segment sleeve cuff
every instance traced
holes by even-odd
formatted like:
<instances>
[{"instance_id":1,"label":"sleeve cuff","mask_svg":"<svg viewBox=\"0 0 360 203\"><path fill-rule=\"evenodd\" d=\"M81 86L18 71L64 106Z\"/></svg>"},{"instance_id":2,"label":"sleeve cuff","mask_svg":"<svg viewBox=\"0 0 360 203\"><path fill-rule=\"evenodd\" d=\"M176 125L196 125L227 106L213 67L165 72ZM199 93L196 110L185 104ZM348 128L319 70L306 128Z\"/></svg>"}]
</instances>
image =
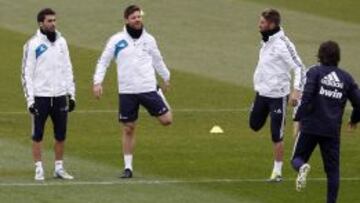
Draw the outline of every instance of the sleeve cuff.
<instances>
[{"instance_id":1,"label":"sleeve cuff","mask_svg":"<svg viewBox=\"0 0 360 203\"><path fill-rule=\"evenodd\" d=\"M303 91L303 88L299 85L295 85L294 84L293 89L301 91Z\"/></svg>"},{"instance_id":2,"label":"sleeve cuff","mask_svg":"<svg viewBox=\"0 0 360 203\"><path fill-rule=\"evenodd\" d=\"M35 103L34 99L32 98L31 98L27 100L27 108L28 108Z\"/></svg>"},{"instance_id":3,"label":"sleeve cuff","mask_svg":"<svg viewBox=\"0 0 360 203\"><path fill-rule=\"evenodd\" d=\"M71 94L70 97L70 99L75 101L75 95Z\"/></svg>"},{"instance_id":4,"label":"sleeve cuff","mask_svg":"<svg viewBox=\"0 0 360 203\"><path fill-rule=\"evenodd\" d=\"M356 123L360 122L360 109L353 109L351 116L350 122L355 124Z\"/></svg>"}]
</instances>

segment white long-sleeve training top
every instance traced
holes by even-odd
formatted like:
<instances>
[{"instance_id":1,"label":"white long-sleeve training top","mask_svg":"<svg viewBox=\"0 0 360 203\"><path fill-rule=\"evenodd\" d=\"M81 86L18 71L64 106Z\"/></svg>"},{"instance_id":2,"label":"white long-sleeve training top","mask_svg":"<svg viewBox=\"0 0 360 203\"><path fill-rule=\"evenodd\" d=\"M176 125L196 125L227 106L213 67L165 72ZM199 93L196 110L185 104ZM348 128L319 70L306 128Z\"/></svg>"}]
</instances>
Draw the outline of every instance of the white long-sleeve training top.
<instances>
[{"instance_id":1,"label":"white long-sleeve training top","mask_svg":"<svg viewBox=\"0 0 360 203\"><path fill-rule=\"evenodd\" d=\"M24 47L22 63L22 74L21 76L23 88L27 102L28 107L34 103L34 97L54 97L66 95L71 95L72 99L75 99L75 86L71 61L67 44L65 38L61 36L60 32L56 31L56 41L52 43L47 38L47 37L38 30L36 34L32 38L28 40Z\"/></svg>"},{"instance_id":2,"label":"white long-sleeve training top","mask_svg":"<svg viewBox=\"0 0 360 203\"><path fill-rule=\"evenodd\" d=\"M298 90L302 90L305 82L305 68L292 42L284 34L283 30L280 30L279 32L270 37L267 42L262 42L262 46L259 55L259 59L254 75L254 84L255 90L262 96L273 98L278 98L283 97L290 94L291 70L295 71L294 72L294 79L293 88Z\"/></svg>"},{"instance_id":3,"label":"white long-sleeve training top","mask_svg":"<svg viewBox=\"0 0 360 203\"><path fill-rule=\"evenodd\" d=\"M130 36L125 27L122 32L117 33L109 39L103 52L98 61L93 79L93 84L101 84L103 81L108 67L112 59L114 59L117 65L118 85L118 89L119 93L128 94L134 94L155 91L157 84L155 70L165 82L170 80L170 73L164 62L157 45L156 41L153 36L148 33L144 29L142 34L139 39L135 40Z\"/></svg>"}]
</instances>

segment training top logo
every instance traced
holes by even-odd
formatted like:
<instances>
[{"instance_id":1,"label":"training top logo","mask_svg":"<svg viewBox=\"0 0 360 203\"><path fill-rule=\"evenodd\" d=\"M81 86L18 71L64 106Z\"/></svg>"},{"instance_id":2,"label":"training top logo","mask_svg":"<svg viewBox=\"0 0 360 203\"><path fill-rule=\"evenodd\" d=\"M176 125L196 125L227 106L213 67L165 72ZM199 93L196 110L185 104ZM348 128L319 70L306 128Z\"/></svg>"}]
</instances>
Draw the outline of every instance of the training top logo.
<instances>
[{"instance_id":1,"label":"training top logo","mask_svg":"<svg viewBox=\"0 0 360 203\"><path fill-rule=\"evenodd\" d=\"M334 72L332 72L324 77L324 78L321 79L321 83L327 86L334 87L342 89L344 86L344 85L340 80L337 75L336 72L332 71Z\"/></svg>"},{"instance_id":2,"label":"training top logo","mask_svg":"<svg viewBox=\"0 0 360 203\"><path fill-rule=\"evenodd\" d=\"M321 84L322 84L320 88L319 94L324 96L336 99L342 99L343 94L341 91L344 87L344 83L340 81L340 80L335 71L333 71L321 79ZM335 89L330 90L324 87L331 87ZM339 88L340 90L338 90Z\"/></svg>"},{"instance_id":3,"label":"training top logo","mask_svg":"<svg viewBox=\"0 0 360 203\"><path fill-rule=\"evenodd\" d=\"M38 46L35 51L36 59L44 53L48 48L45 44L42 44Z\"/></svg>"}]
</instances>

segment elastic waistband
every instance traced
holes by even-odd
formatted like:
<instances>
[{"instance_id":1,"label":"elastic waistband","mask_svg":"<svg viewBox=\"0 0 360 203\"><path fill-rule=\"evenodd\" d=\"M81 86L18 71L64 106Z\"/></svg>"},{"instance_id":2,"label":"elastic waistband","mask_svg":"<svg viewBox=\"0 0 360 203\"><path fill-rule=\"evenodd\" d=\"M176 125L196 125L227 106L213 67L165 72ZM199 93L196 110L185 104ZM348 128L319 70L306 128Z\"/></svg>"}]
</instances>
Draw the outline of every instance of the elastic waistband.
<instances>
[{"instance_id":1,"label":"elastic waistband","mask_svg":"<svg viewBox=\"0 0 360 203\"><path fill-rule=\"evenodd\" d=\"M44 99L57 99L66 97L66 95L62 95L60 96L51 97L43 96L36 96L33 98Z\"/></svg>"}]
</instances>

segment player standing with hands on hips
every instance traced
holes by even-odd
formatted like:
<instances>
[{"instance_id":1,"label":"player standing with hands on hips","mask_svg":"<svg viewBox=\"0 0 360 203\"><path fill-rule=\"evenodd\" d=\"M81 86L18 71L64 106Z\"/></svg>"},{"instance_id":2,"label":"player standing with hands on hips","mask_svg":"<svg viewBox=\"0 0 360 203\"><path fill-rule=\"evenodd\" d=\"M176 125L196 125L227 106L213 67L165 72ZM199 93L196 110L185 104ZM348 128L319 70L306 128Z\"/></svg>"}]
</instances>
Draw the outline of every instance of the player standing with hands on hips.
<instances>
[{"instance_id":1,"label":"player standing with hands on hips","mask_svg":"<svg viewBox=\"0 0 360 203\"><path fill-rule=\"evenodd\" d=\"M148 33L145 29L142 20L142 11L140 7L135 5L131 5L125 9L124 14L125 25L123 31L117 33L109 39L103 52L97 64L95 73L93 79L93 92L96 98L100 98L103 91L102 83L112 58L116 62L117 66L119 99L119 120L123 125L122 134L124 162L125 167L122 178L131 178L133 175L133 165L132 165L135 140L135 129L140 105L146 108L148 112L159 120L162 125L166 126L172 124L172 114L163 94L161 89L157 88L157 84L155 70L164 81L163 89L166 90L170 87L170 73L165 64L153 36Z\"/></svg>"},{"instance_id":2,"label":"player standing with hands on hips","mask_svg":"<svg viewBox=\"0 0 360 203\"><path fill-rule=\"evenodd\" d=\"M66 172L63 165L63 161L64 147L66 135L68 112L74 111L75 105L75 87L71 61L70 58L67 43L63 36L56 30L56 12L49 8L40 11L37 16L37 20L39 28L36 34L25 44L22 65L22 83L29 111L32 115L32 137L33 143L32 148L33 158L35 162L35 180L45 180L44 171L42 162L41 151L44 129L47 118L50 116L53 123L53 128L55 139L55 164L54 177L64 179L73 179L73 177Z\"/></svg>"},{"instance_id":3,"label":"player standing with hands on hips","mask_svg":"<svg viewBox=\"0 0 360 203\"><path fill-rule=\"evenodd\" d=\"M309 69L306 75L306 82L300 106L294 119L300 123L300 131L295 144L292 160L292 164L295 170L299 172L296 182L296 189L300 192L306 185L306 179L310 170L310 165L307 163L316 146L319 144L323 161L324 169L327 175L327 203L335 203L338 195L339 183L340 131L341 131L342 119L347 100L351 102L353 109L348 125L350 129L355 129L357 124L360 120L360 90L351 75L338 67L340 59L340 49L337 43L332 41L328 41L321 44L318 53L318 59L321 64L313 66Z\"/></svg>"},{"instance_id":4,"label":"player standing with hands on hips","mask_svg":"<svg viewBox=\"0 0 360 203\"><path fill-rule=\"evenodd\" d=\"M274 9L266 9L261 14L259 23L259 27L262 38L262 46L260 50L258 63L254 75L254 84L256 95L250 114L250 118L249 123L252 130L258 131L263 127L269 115L271 120L271 130L274 152L274 166L269 181L274 182L280 182L282 179L282 170L284 151L284 146L283 142L286 111L287 102L290 95L290 100L291 106L296 106L302 91L305 73L304 72L304 67L298 55L292 42L285 35L283 30L280 26L281 20L280 13ZM293 91L291 95L290 94L291 72L294 71L294 80Z\"/></svg>"}]
</instances>

